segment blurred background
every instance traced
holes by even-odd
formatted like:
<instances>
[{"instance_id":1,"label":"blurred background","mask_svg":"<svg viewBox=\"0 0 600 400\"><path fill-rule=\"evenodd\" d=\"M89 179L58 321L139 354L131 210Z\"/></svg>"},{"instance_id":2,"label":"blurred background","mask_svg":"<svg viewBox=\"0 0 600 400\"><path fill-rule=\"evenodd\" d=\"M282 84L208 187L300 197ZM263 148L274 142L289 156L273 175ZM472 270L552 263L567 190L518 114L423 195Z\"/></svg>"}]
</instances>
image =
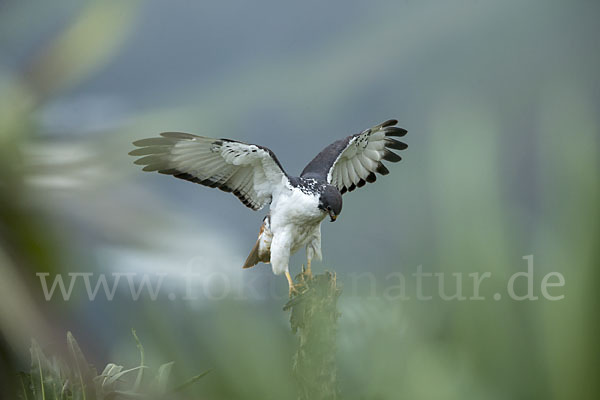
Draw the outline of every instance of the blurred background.
<instances>
[{"instance_id":1,"label":"blurred background","mask_svg":"<svg viewBox=\"0 0 600 400\"><path fill-rule=\"evenodd\" d=\"M344 212L335 224L323 223L323 262L313 266L314 271L334 270L344 290L339 301L338 374L341 393L347 399L552 399L595 398L598 394L598 283L600 172L599 120L600 98L600 4L596 1L302 1L95 1L55 0L51 2L0 0L0 381L7 392L17 371L28 370L32 337L50 354L65 352L65 332L72 331L87 357L100 371L108 361L133 367L140 361L130 329L135 328L151 364L175 361L172 380L178 383L211 367L213 371L185 392L191 399L278 399L295 397L290 362L296 344L284 310L288 284L264 265L243 272L240 267L251 248L266 210L252 213L233 196L165 176L141 172L128 154L132 141L170 130L235 139L270 146L290 174L295 174L327 144L393 117L408 131L402 163L390 165L391 174L344 197ZM125 273L167 275L156 301L144 294L134 302L124 277L111 302L101 295L91 302L82 284L75 285L71 299L45 299L38 273L48 273L48 281L73 273ZM482 301L416 300L413 274L419 265L427 272L446 274L447 293L453 293L452 273L463 273L465 295L471 295L467 273L493 274L481 287ZM534 255L534 301L514 301L505 296L508 277L526 269L525 255ZM549 291L565 299L549 302L539 292L543 276L551 271L564 275L565 286ZM397 272L406 276L406 301L389 295ZM292 274L300 272L304 251L291 258ZM194 270L193 297L180 276Z\"/></svg>"}]
</instances>

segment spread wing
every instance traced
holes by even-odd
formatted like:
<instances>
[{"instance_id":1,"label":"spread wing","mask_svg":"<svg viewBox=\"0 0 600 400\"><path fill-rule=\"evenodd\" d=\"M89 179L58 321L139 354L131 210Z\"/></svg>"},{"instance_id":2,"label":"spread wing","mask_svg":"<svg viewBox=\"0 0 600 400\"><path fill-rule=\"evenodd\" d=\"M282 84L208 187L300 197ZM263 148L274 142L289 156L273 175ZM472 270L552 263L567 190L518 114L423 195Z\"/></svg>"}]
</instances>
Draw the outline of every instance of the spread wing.
<instances>
[{"instance_id":1,"label":"spread wing","mask_svg":"<svg viewBox=\"0 0 600 400\"><path fill-rule=\"evenodd\" d=\"M140 140L132 143L139 148L128 153L133 156L144 156L135 160L135 164L144 165L143 171L156 171L210 187L214 187L235 194L244 205L255 210L259 210L271 201L273 192L282 185L289 184L288 177L273 152L266 147L225 139L217 139L176 132L165 132L159 137Z\"/></svg>"},{"instance_id":2,"label":"spread wing","mask_svg":"<svg viewBox=\"0 0 600 400\"><path fill-rule=\"evenodd\" d=\"M407 132L404 128L395 127L397 120L389 120L378 125L359 133L334 142L318 154L304 169L301 176L325 180L329 183L335 185L343 195L347 191L352 191L357 187L362 187L368 182L376 182L376 173L386 175L390 172L381 161L399 162L402 158L390 149L401 150L407 149L407 144L394 139L391 137L403 137Z\"/></svg>"}]
</instances>

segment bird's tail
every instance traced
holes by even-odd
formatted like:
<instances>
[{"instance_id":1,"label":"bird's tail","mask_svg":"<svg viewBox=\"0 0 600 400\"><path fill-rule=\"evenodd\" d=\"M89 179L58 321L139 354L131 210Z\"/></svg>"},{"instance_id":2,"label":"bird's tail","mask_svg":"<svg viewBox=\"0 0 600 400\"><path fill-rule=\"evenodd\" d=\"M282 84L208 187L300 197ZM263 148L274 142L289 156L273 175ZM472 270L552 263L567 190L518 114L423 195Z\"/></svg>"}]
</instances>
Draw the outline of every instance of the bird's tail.
<instances>
[{"instance_id":1,"label":"bird's tail","mask_svg":"<svg viewBox=\"0 0 600 400\"><path fill-rule=\"evenodd\" d=\"M270 244L272 237L270 230L270 216L266 216L264 220L259 232L258 238L243 266L244 269L252 267L261 262L270 263ZM263 254L260 253L260 245L262 239L266 239L265 240L266 251L263 251ZM267 235L264 238L263 235Z\"/></svg>"},{"instance_id":2,"label":"bird's tail","mask_svg":"<svg viewBox=\"0 0 600 400\"><path fill-rule=\"evenodd\" d=\"M244 269L253 267L254 266L260 262L259 254L260 236L256 243L252 249L243 266Z\"/></svg>"}]
</instances>

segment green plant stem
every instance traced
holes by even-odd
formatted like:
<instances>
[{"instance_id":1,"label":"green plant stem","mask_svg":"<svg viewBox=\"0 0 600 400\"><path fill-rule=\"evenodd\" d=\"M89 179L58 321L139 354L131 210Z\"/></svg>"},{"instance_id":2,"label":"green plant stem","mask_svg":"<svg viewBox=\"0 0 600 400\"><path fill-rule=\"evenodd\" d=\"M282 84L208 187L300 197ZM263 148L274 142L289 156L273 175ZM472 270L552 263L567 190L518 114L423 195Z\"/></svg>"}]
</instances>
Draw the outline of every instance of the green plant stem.
<instances>
[{"instance_id":1,"label":"green plant stem","mask_svg":"<svg viewBox=\"0 0 600 400\"><path fill-rule=\"evenodd\" d=\"M328 272L313 277L301 274L296 278L299 283L299 294L293 297L283 309L291 311L290 320L292 331L298 335L298 347L293 359L293 371L299 386L299 400L334 400L338 398L337 370L336 361L336 344L337 320L340 314L337 310L337 299L342 291L337 287L335 274Z\"/></svg>"}]
</instances>

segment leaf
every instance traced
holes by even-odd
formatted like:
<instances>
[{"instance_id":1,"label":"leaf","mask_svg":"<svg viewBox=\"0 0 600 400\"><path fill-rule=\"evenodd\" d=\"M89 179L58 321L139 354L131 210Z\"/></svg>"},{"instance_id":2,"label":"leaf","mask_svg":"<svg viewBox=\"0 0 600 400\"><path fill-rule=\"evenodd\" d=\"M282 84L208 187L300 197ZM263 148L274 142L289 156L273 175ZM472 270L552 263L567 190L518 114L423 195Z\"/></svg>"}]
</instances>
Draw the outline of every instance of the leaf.
<instances>
[{"instance_id":1,"label":"leaf","mask_svg":"<svg viewBox=\"0 0 600 400\"><path fill-rule=\"evenodd\" d=\"M32 345L30 350L31 354L32 364L32 379L35 371L39 376L40 391L41 399L45 400L44 375L42 365L42 361L47 362L47 361L37 341L32 340ZM35 386L31 386L33 387L34 395L35 397Z\"/></svg>"},{"instance_id":2,"label":"leaf","mask_svg":"<svg viewBox=\"0 0 600 400\"><path fill-rule=\"evenodd\" d=\"M191 378L182 384L175 388L172 392L179 392L196 382L211 372L212 372L213 369L211 368L198 375Z\"/></svg>"},{"instance_id":3,"label":"leaf","mask_svg":"<svg viewBox=\"0 0 600 400\"><path fill-rule=\"evenodd\" d=\"M107 376L112 376L116 373L120 372L122 370L123 366L117 365L113 363L108 363L100 376L104 376L109 377Z\"/></svg>"},{"instance_id":4,"label":"leaf","mask_svg":"<svg viewBox=\"0 0 600 400\"><path fill-rule=\"evenodd\" d=\"M32 387L32 376L23 372L19 372L18 374L21 391L20 393L20 397L24 400L29 400L30 396L29 396L31 393L31 398L33 398Z\"/></svg>"},{"instance_id":5,"label":"leaf","mask_svg":"<svg viewBox=\"0 0 600 400\"><path fill-rule=\"evenodd\" d=\"M144 349L139 339L136 334L136 330L132 329L132 333L135 339L136 343L136 344L140 352L140 367L144 367ZM138 375L134 384L133 391L137 392L142 382L144 368L141 368L138 373Z\"/></svg>"},{"instance_id":6,"label":"leaf","mask_svg":"<svg viewBox=\"0 0 600 400\"><path fill-rule=\"evenodd\" d=\"M96 389L96 397L102 400L105 396L105 392L114 390L115 389L106 383L107 379L113 376L121 371L123 367L112 363L108 363L101 374L93 379Z\"/></svg>"},{"instance_id":7,"label":"leaf","mask_svg":"<svg viewBox=\"0 0 600 400\"><path fill-rule=\"evenodd\" d=\"M165 394L169 378L174 362L170 362L164 364L159 367L155 381L155 388L159 395Z\"/></svg>"},{"instance_id":8,"label":"leaf","mask_svg":"<svg viewBox=\"0 0 600 400\"><path fill-rule=\"evenodd\" d=\"M113 391L116 389L115 386L118 380L123 376L129 373L137 370L141 368L147 368L145 365L144 367L140 366L136 367L123 371L123 367L115 364L109 363L105 368L102 374L94 378L94 382L101 387L101 392L109 391Z\"/></svg>"},{"instance_id":9,"label":"leaf","mask_svg":"<svg viewBox=\"0 0 600 400\"><path fill-rule=\"evenodd\" d=\"M104 387L104 385L108 378L109 378L117 374L122 371L123 367L124 366L117 365L113 363L108 363L110 364L107 364L103 371L101 375L98 376L93 380L98 382L102 381L101 383Z\"/></svg>"},{"instance_id":10,"label":"leaf","mask_svg":"<svg viewBox=\"0 0 600 400\"><path fill-rule=\"evenodd\" d=\"M115 383L118 379L126 374L134 371L137 370L148 368L147 366L138 366L115 374L107 380L107 384L111 385Z\"/></svg>"},{"instance_id":11,"label":"leaf","mask_svg":"<svg viewBox=\"0 0 600 400\"><path fill-rule=\"evenodd\" d=\"M76 378L78 379L81 386L82 395L83 400L87 400L87 393L90 389L92 385L93 379L96 374L95 370L89 365L82 352L77 342L71 332L67 332L67 343L69 351L74 361Z\"/></svg>"}]
</instances>

